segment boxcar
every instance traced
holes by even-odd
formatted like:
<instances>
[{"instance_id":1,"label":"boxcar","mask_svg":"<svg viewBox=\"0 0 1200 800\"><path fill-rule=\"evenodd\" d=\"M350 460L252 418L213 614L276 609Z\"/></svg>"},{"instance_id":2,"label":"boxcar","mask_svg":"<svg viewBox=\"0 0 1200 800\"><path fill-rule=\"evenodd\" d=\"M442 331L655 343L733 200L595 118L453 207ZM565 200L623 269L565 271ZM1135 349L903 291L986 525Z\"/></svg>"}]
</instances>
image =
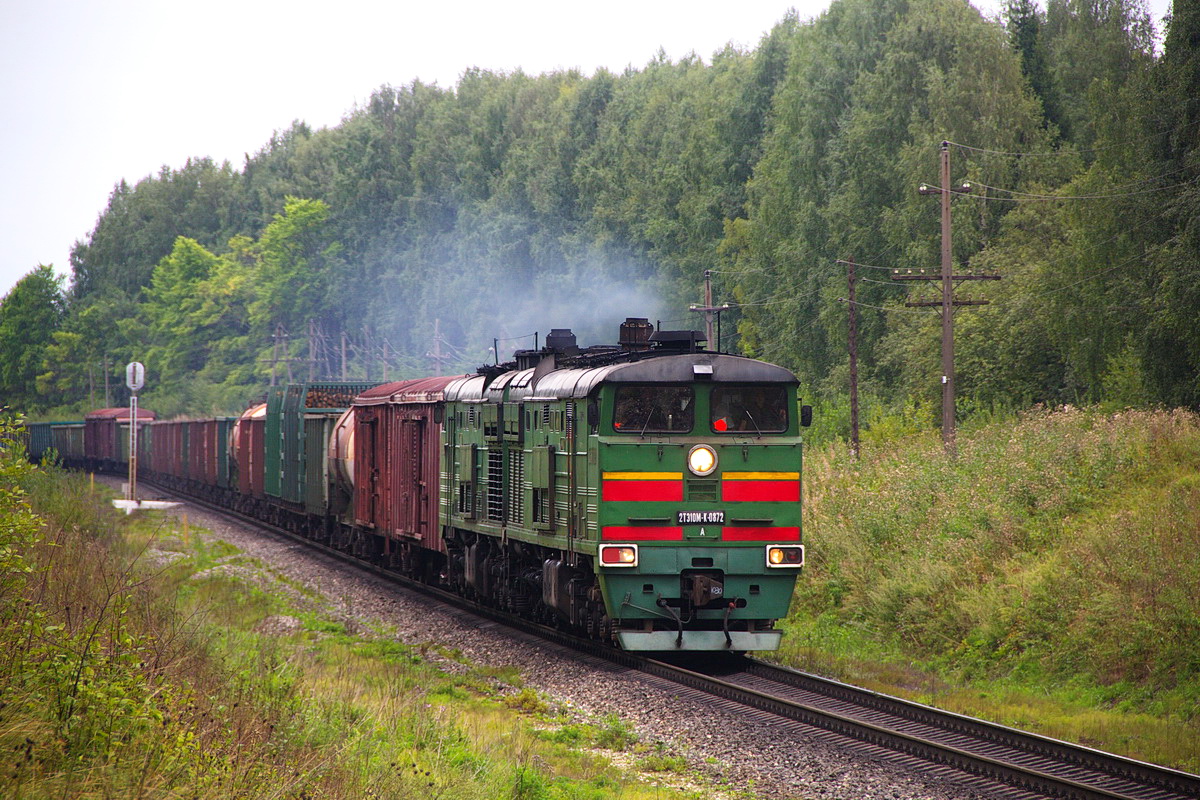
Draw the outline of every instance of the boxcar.
<instances>
[{"instance_id":1,"label":"boxcar","mask_svg":"<svg viewBox=\"0 0 1200 800\"><path fill-rule=\"evenodd\" d=\"M47 453L53 449L57 450L54 433L54 429L69 426L83 426L83 421L72 421L68 422L39 422L26 424L27 434L27 453L29 460L33 463L40 463ZM58 458L62 458L63 454L58 452Z\"/></svg>"},{"instance_id":2,"label":"boxcar","mask_svg":"<svg viewBox=\"0 0 1200 800\"><path fill-rule=\"evenodd\" d=\"M86 466L86 462L84 446L84 437L85 423L79 422L77 423L66 423L52 427L50 431L52 445L66 466L74 468L81 468Z\"/></svg>"},{"instance_id":3,"label":"boxcar","mask_svg":"<svg viewBox=\"0 0 1200 800\"><path fill-rule=\"evenodd\" d=\"M130 410L127 406L95 410L85 415L83 437L84 457L92 468L101 469L113 469L127 462L129 452L128 445ZM143 425L156 419L156 414L150 410L139 408L137 414L139 425Z\"/></svg>"},{"instance_id":4,"label":"boxcar","mask_svg":"<svg viewBox=\"0 0 1200 800\"><path fill-rule=\"evenodd\" d=\"M372 530L389 542L396 539L412 541L429 550L445 552L438 523L438 500L440 465L441 406L446 386L463 376L411 380L386 384L364 392L354 401L354 460L355 492L354 515L356 524Z\"/></svg>"}]
</instances>

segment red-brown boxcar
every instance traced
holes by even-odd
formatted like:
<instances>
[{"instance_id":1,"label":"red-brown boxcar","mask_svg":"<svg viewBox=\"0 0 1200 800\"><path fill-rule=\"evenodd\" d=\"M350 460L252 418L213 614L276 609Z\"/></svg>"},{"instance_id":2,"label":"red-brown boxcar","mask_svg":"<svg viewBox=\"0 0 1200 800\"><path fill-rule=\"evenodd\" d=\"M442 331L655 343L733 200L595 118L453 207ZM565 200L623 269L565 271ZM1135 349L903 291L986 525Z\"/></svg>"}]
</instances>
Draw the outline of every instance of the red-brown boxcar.
<instances>
[{"instance_id":1,"label":"red-brown boxcar","mask_svg":"<svg viewBox=\"0 0 1200 800\"><path fill-rule=\"evenodd\" d=\"M215 419L194 420L188 423L188 478L209 487L217 485L217 456L218 450L217 443L218 425Z\"/></svg>"},{"instance_id":2,"label":"red-brown boxcar","mask_svg":"<svg viewBox=\"0 0 1200 800\"><path fill-rule=\"evenodd\" d=\"M126 407L116 407L96 410L84 415L84 441L85 457L95 465L109 467L123 462L128 455L128 443L121 438L129 436L130 409ZM155 419L156 415L153 411L139 408L137 414L139 424L143 425Z\"/></svg>"},{"instance_id":3,"label":"red-brown boxcar","mask_svg":"<svg viewBox=\"0 0 1200 800\"><path fill-rule=\"evenodd\" d=\"M441 420L438 416L444 388L459 376L393 382L365 391L354 400L354 441L355 521L388 539L401 538L416 542L428 549L445 552L438 528L437 508L439 485Z\"/></svg>"},{"instance_id":4,"label":"red-brown boxcar","mask_svg":"<svg viewBox=\"0 0 1200 800\"><path fill-rule=\"evenodd\" d=\"M151 451L149 463L143 462L142 467L151 471L154 475L180 479L186 476L185 466L183 462L184 450L184 440L183 433L187 422L178 420L155 422L151 438Z\"/></svg>"}]
</instances>

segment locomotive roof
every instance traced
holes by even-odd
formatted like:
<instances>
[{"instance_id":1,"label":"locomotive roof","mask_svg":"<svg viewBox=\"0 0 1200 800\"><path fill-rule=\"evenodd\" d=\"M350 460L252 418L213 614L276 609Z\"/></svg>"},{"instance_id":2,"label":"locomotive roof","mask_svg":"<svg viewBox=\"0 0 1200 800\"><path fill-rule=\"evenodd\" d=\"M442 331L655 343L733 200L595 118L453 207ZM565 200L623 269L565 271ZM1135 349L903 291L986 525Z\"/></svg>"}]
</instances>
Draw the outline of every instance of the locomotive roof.
<instances>
[{"instance_id":1,"label":"locomotive roof","mask_svg":"<svg viewBox=\"0 0 1200 800\"><path fill-rule=\"evenodd\" d=\"M711 368L711 375L704 371L702 380L714 383L771 383L795 385L799 381L788 369L745 357L703 352L645 358L640 360L587 368L570 368L553 370L539 376L537 368L502 373L489 383L484 375L468 376L452 382L445 389L445 399L450 401L501 402L507 388L509 400L585 398L602 383L648 384L659 383L690 383L697 380L696 367Z\"/></svg>"}]
</instances>

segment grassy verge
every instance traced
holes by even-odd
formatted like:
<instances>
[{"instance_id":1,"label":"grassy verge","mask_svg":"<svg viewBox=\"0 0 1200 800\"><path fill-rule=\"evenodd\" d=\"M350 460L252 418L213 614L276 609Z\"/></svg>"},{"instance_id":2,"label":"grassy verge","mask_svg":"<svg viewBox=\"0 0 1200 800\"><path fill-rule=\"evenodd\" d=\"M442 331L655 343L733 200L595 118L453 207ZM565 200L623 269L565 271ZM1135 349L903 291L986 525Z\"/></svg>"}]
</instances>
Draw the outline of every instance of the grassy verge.
<instances>
[{"instance_id":1,"label":"grassy verge","mask_svg":"<svg viewBox=\"0 0 1200 800\"><path fill-rule=\"evenodd\" d=\"M156 514L121 517L104 508L85 479L43 470L17 476L5 470L0 556L6 558L0 619L0 755L0 796L16 798L132 797L359 798L629 798L711 797L716 788L695 782L684 762L657 745L641 743L619 719L583 720L550 706L511 671L479 668L432 645L406 646L385 630L361 630L328 613L321 599L308 594L227 545ZM46 524L40 525L13 488L19 481Z\"/></svg>"},{"instance_id":2,"label":"grassy verge","mask_svg":"<svg viewBox=\"0 0 1200 800\"><path fill-rule=\"evenodd\" d=\"M869 448L857 464L841 444L810 454L806 466L806 539L811 553L780 660L974 715L1193 771L1200 771L1200 560L1200 418L1182 411L1104 413L1069 409L1053 412L1038 410L961 435L958 459L944 458L936 433Z\"/></svg>"}]
</instances>

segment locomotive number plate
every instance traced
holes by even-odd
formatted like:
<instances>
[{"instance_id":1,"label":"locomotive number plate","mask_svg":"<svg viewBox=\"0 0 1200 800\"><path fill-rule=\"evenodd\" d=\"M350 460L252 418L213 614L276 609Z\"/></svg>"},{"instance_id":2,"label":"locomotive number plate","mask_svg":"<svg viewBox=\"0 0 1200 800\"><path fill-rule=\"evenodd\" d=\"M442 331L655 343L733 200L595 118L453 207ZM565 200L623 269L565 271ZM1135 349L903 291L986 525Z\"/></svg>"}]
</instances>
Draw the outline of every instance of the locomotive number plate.
<instances>
[{"instance_id":1,"label":"locomotive number plate","mask_svg":"<svg viewBox=\"0 0 1200 800\"><path fill-rule=\"evenodd\" d=\"M725 524L725 512L723 511L677 511L677 525Z\"/></svg>"}]
</instances>

